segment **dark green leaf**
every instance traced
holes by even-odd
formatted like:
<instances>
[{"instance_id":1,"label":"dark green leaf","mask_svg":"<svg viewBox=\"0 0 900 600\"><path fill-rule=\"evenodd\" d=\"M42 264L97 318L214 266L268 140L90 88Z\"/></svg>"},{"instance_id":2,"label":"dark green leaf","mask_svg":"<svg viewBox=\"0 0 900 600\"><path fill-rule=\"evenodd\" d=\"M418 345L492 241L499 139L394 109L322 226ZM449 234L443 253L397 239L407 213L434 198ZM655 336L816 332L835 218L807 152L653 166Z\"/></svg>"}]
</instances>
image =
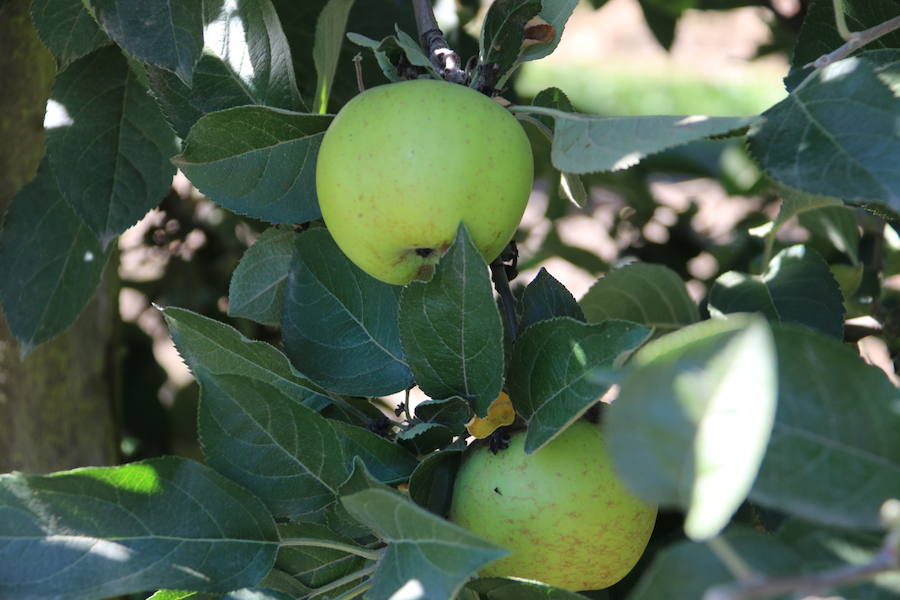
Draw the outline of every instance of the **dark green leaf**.
<instances>
[{"instance_id":1,"label":"dark green leaf","mask_svg":"<svg viewBox=\"0 0 900 600\"><path fill-rule=\"evenodd\" d=\"M485 85L502 83L517 64L522 48L526 23L541 11L542 5L541 0L496 0L489 7L483 23L480 38L478 64L471 85L478 90Z\"/></svg>"},{"instance_id":2,"label":"dark green leaf","mask_svg":"<svg viewBox=\"0 0 900 600\"><path fill-rule=\"evenodd\" d=\"M788 90L794 90L813 70L804 66L820 57L830 53L845 43L836 28L833 0L811 0L807 9L791 60L791 71L784 81ZM842 2L848 28L852 31L861 31L878 25L900 14L896 0L853 0ZM894 31L866 45L868 51L891 48L900 48L900 32Z\"/></svg>"},{"instance_id":3,"label":"dark green leaf","mask_svg":"<svg viewBox=\"0 0 900 600\"><path fill-rule=\"evenodd\" d=\"M192 83L189 87L173 72L158 67L148 66L148 76L152 90L167 117L180 137L185 138L195 122L205 114L241 105L256 104L292 110L300 110L304 107L297 88L288 43L270 0L239 0L231 3L207 2L204 6L204 32L205 50L195 68Z\"/></svg>"},{"instance_id":4,"label":"dark green leaf","mask_svg":"<svg viewBox=\"0 0 900 600\"><path fill-rule=\"evenodd\" d=\"M656 39L664 49L669 50L674 42L677 23L681 14L680 7L676 7L678 3L667 2L663 3L656 0L640 0L639 2L645 21Z\"/></svg>"},{"instance_id":5,"label":"dark green leaf","mask_svg":"<svg viewBox=\"0 0 900 600\"><path fill-rule=\"evenodd\" d=\"M776 402L776 360L772 336L764 320L743 316L731 319L702 322L656 340L636 355L632 363L636 366L622 383L621 392L604 417L604 433L617 468L631 489L652 503L684 508L687 513L685 529L693 539L706 539L719 533L748 494L761 463L772 427Z\"/></svg>"},{"instance_id":6,"label":"dark green leaf","mask_svg":"<svg viewBox=\"0 0 900 600\"><path fill-rule=\"evenodd\" d=\"M198 422L199 434L207 464L256 493L276 517L294 519L326 509L336 501L337 490L349 472L338 435L327 419L270 385L250 377L234 375L210 375L201 368L194 370L202 388Z\"/></svg>"},{"instance_id":7,"label":"dark green leaf","mask_svg":"<svg viewBox=\"0 0 900 600\"><path fill-rule=\"evenodd\" d=\"M579 303L588 321L597 322L609 319L629 320L662 331L674 330L697 321L699 317L698 309L688 294L685 284L675 272L662 265L636 262L611 271L596 282L582 298Z\"/></svg>"},{"instance_id":8,"label":"dark green leaf","mask_svg":"<svg viewBox=\"0 0 900 600\"><path fill-rule=\"evenodd\" d=\"M357 570L363 566L365 559L356 555L326 547L315 546L285 545L279 550L276 562L277 567L291 576L309 591L313 588L320 587ZM353 540L335 533L324 526L311 523L281 524L278 529L282 539L299 538L312 541L321 540L350 546L355 545Z\"/></svg>"},{"instance_id":9,"label":"dark green leaf","mask_svg":"<svg viewBox=\"0 0 900 600\"><path fill-rule=\"evenodd\" d=\"M174 2L167 0L85 0L92 9L97 20L113 40L132 56L140 60L175 72L186 84L190 85L194 69L203 48L203 0L181 0Z\"/></svg>"},{"instance_id":10,"label":"dark green leaf","mask_svg":"<svg viewBox=\"0 0 900 600\"><path fill-rule=\"evenodd\" d=\"M372 480L360 461L356 461L353 474L341 489L341 501L351 515L370 528L389 544L385 554L378 563L378 569L372 577L372 587L366 596L372 600L387 600L403 587L417 591L420 598L452 598L475 572L486 564L505 555L507 551L488 543L466 530L418 506L391 489Z\"/></svg>"},{"instance_id":11,"label":"dark green leaf","mask_svg":"<svg viewBox=\"0 0 900 600\"><path fill-rule=\"evenodd\" d=\"M19 343L21 353L27 353L33 347L50 339L70 326L93 295L110 253L104 252L91 232L63 199L46 160L40 166L37 176L14 197L0 234L0 299L8 326Z\"/></svg>"},{"instance_id":12,"label":"dark green leaf","mask_svg":"<svg viewBox=\"0 0 900 600\"><path fill-rule=\"evenodd\" d=\"M878 508L886 499L900 497L900 422L900 394L881 370L864 362L855 351L838 341L801 327L783 327L774 330L779 362L778 405L775 424L763 464L751 493L751 499L784 512L824 524L850 528L878 528Z\"/></svg>"},{"instance_id":13,"label":"dark green leaf","mask_svg":"<svg viewBox=\"0 0 900 600\"><path fill-rule=\"evenodd\" d=\"M763 276L753 276L733 271L721 275L714 284L709 294L709 306L711 313L718 315L740 312L760 312L772 321L802 324L834 337L841 338L843 333L844 309L841 291L827 264L817 252L801 245L787 248L774 257Z\"/></svg>"},{"instance_id":14,"label":"dark green leaf","mask_svg":"<svg viewBox=\"0 0 900 600\"><path fill-rule=\"evenodd\" d=\"M108 43L108 38L88 11L81 0L32 0L32 20L41 39L56 57L63 68L73 61Z\"/></svg>"},{"instance_id":15,"label":"dark green leaf","mask_svg":"<svg viewBox=\"0 0 900 600\"><path fill-rule=\"evenodd\" d=\"M471 420L473 413L469 403L459 397L453 397L445 399L430 400L419 403L415 409L415 416L425 422L440 424L448 428L455 435L464 435L466 431L465 425Z\"/></svg>"},{"instance_id":16,"label":"dark green leaf","mask_svg":"<svg viewBox=\"0 0 900 600\"><path fill-rule=\"evenodd\" d=\"M67 600L98 599L163 587L174 589L222 592L256 584L273 566L279 540L273 519L259 499L206 466L185 459L168 457L113 467L90 467L44 476L17 474L0 475L0 532L5 554L18 559L0 561L0 598L63 598Z\"/></svg>"},{"instance_id":17,"label":"dark green leaf","mask_svg":"<svg viewBox=\"0 0 900 600\"><path fill-rule=\"evenodd\" d=\"M846 59L823 69L803 86L764 113L764 121L750 132L750 151L768 176L783 184L809 193L826 195L849 201L884 203L895 209L900 208L900 173L891 157L900 154L900 131L896 129L895 116L900 110L900 99L879 76L877 64L863 56Z\"/></svg>"},{"instance_id":18,"label":"dark green leaf","mask_svg":"<svg viewBox=\"0 0 900 600\"><path fill-rule=\"evenodd\" d=\"M400 337L416 382L423 391L432 398L462 397L470 401L478 416L486 415L488 407L501 392L504 364L502 341L502 325L484 260L461 223L455 242L442 258L430 282L413 281L403 291L400 303Z\"/></svg>"},{"instance_id":19,"label":"dark green leaf","mask_svg":"<svg viewBox=\"0 0 900 600\"><path fill-rule=\"evenodd\" d=\"M340 440L346 457L359 457L375 479L385 483L394 483L404 481L408 479L418 463L415 457L398 445L364 428L338 421L330 421Z\"/></svg>"},{"instance_id":20,"label":"dark green leaf","mask_svg":"<svg viewBox=\"0 0 900 600\"><path fill-rule=\"evenodd\" d=\"M734 583L734 577L729 570L710 549L708 545L695 542L683 541L671 545L658 553L651 564L629 596L629 600L696 600L704 597L704 593L713 586ZM791 549L770 535L741 528L733 528L725 533L724 538L731 548L756 572L768 575L793 574L801 566L801 560Z\"/></svg>"},{"instance_id":21,"label":"dark green leaf","mask_svg":"<svg viewBox=\"0 0 900 600\"><path fill-rule=\"evenodd\" d=\"M415 425L401 432L397 436L397 441L416 455L424 455L434 450L443 448L451 442L453 435L449 428L436 423L416 423Z\"/></svg>"},{"instance_id":22,"label":"dark green leaf","mask_svg":"<svg viewBox=\"0 0 900 600\"><path fill-rule=\"evenodd\" d=\"M50 165L64 197L105 247L121 232L132 225L150 209L157 205L170 187L174 169L168 160L176 151L175 139L154 102L129 68L126 60L117 47L106 47L74 62L57 77L51 96L50 110L55 122L49 122L47 149Z\"/></svg>"},{"instance_id":23,"label":"dark green leaf","mask_svg":"<svg viewBox=\"0 0 900 600\"><path fill-rule=\"evenodd\" d=\"M568 290L542 267L535 278L525 288L522 299L523 311L520 322L520 328L524 330L536 323L556 317L570 317L579 321L584 321L585 317L581 308Z\"/></svg>"},{"instance_id":24,"label":"dark green leaf","mask_svg":"<svg viewBox=\"0 0 900 600\"><path fill-rule=\"evenodd\" d=\"M517 413L529 423L524 450L530 454L541 448L596 403L615 381L613 373L636 348L646 340L650 333L648 329L635 323L613 320L589 325L567 317L562 317L540 322L527 329L516 342L510 367L508 384L509 394Z\"/></svg>"},{"instance_id":25,"label":"dark green leaf","mask_svg":"<svg viewBox=\"0 0 900 600\"><path fill-rule=\"evenodd\" d=\"M313 57L317 74L316 92L314 98L314 108L316 112L323 113L327 112L329 96L335 75L348 18L355 0L329 0L319 14L315 30L315 41L313 47Z\"/></svg>"},{"instance_id":26,"label":"dark green leaf","mask_svg":"<svg viewBox=\"0 0 900 600\"><path fill-rule=\"evenodd\" d=\"M409 496L416 504L437 515L446 516L449 512L451 504L453 487L458 469L461 463L464 446L458 447L451 447L434 453L425 458L414 471L409 481Z\"/></svg>"},{"instance_id":27,"label":"dark green leaf","mask_svg":"<svg viewBox=\"0 0 900 600\"><path fill-rule=\"evenodd\" d=\"M294 259L286 286L282 322L284 343L289 357L304 374L331 391L354 395L375 396L394 393L412 385L412 377L400 344L398 321L400 287L380 282L361 271L346 258L324 228L314 228L297 237Z\"/></svg>"},{"instance_id":28,"label":"dark green leaf","mask_svg":"<svg viewBox=\"0 0 900 600\"><path fill-rule=\"evenodd\" d=\"M466 587L477 593L482 600L584 600L585 596L559 588L547 585L540 582L521 579L493 577L489 578L480 578L469 582Z\"/></svg>"},{"instance_id":29,"label":"dark green leaf","mask_svg":"<svg viewBox=\"0 0 900 600\"><path fill-rule=\"evenodd\" d=\"M232 211L274 223L299 223L320 217L315 188L315 167L319 146L332 117L327 115L311 115L258 106L241 106L207 114L199 119L190 131L182 154L172 160L197 187L214 201Z\"/></svg>"},{"instance_id":30,"label":"dark green leaf","mask_svg":"<svg viewBox=\"0 0 900 600\"><path fill-rule=\"evenodd\" d=\"M295 371L285 356L274 347L266 343L247 339L232 327L184 309L171 307L164 310L163 314L177 349L188 366L195 371L201 369L212 376L221 375L237 375L251 378L273 386L295 401L319 411L331 402L325 393Z\"/></svg>"},{"instance_id":31,"label":"dark green leaf","mask_svg":"<svg viewBox=\"0 0 900 600\"><path fill-rule=\"evenodd\" d=\"M244 254L233 273L229 290L228 315L247 318L268 325L276 325L280 324L285 285L293 255L295 234L292 230L273 227L265 231Z\"/></svg>"},{"instance_id":32,"label":"dark green leaf","mask_svg":"<svg viewBox=\"0 0 900 600\"><path fill-rule=\"evenodd\" d=\"M633 117L607 117L578 113L572 113L544 107L514 106L514 112L553 117L555 124L551 156L553 166L562 171L579 174L625 169L636 164L646 156L671 148L712 136L725 135L744 128L756 121L757 117L655 116Z\"/></svg>"}]
</instances>

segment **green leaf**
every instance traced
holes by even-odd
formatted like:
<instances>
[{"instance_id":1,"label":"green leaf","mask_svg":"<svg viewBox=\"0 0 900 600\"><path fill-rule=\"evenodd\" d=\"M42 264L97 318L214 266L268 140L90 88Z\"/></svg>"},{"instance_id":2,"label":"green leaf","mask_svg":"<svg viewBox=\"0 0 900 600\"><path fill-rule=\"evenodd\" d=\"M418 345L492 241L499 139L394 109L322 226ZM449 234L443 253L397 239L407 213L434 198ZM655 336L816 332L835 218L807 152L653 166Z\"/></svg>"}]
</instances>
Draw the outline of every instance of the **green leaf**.
<instances>
[{"instance_id":1,"label":"green leaf","mask_svg":"<svg viewBox=\"0 0 900 600\"><path fill-rule=\"evenodd\" d=\"M195 68L192 82L189 87L175 74L163 68L148 66L147 70L151 88L166 116L180 137L185 138L193 125L202 115L242 105L255 104L300 111L304 106L297 88L288 42L270 0L237 0L229 3L207 2L204 6L204 34L205 50Z\"/></svg>"},{"instance_id":2,"label":"green leaf","mask_svg":"<svg viewBox=\"0 0 900 600\"><path fill-rule=\"evenodd\" d=\"M263 342L250 340L228 325L184 309L169 307L162 311L177 349L187 365L195 372L201 369L211 376L224 375L236 375L251 378L274 387L297 402L319 411L329 405L331 401L322 390L301 376L291 365L287 358L273 346Z\"/></svg>"},{"instance_id":3,"label":"green leaf","mask_svg":"<svg viewBox=\"0 0 900 600\"><path fill-rule=\"evenodd\" d=\"M595 322L611 319L629 320L662 331L674 330L700 320L697 307L689 295L684 283L676 273L663 265L635 262L611 271L596 282L582 298L579 303L588 321Z\"/></svg>"},{"instance_id":4,"label":"green leaf","mask_svg":"<svg viewBox=\"0 0 900 600\"><path fill-rule=\"evenodd\" d=\"M257 497L209 468L184 458L166 457L115 467L91 467L43 476L15 473L0 476L0 533L6 555L19 558L0 561L0 598L64 598L68 600L99 599L163 587L174 589L222 592L257 584L273 566L279 539L272 517Z\"/></svg>"},{"instance_id":5,"label":"green leaf","mask_svg":"<svg viewBox=\"0 0 900 600\"><path fill-rule=\"evenodd\" d=\"M457 472L460 466L463 454L464 446L458 447L451 447L431 454L421 461L412 474L409 481L409 496L417 504L432 513L443 516L448 516L451 504L453 488Z\"/></svg>"},{"instance_id":6,"label":"green leaf","mask_svg":"<svg viewBox=\"0 0 900 600\"><path fill-rule=\"evenodd\" d=\"M584 600L585 596L563 589L544 584L538 581L514 578L489 577L472 580L465 587L477 593L480 599L485 600ZM592 598L596 597L593 593Z\"/></svg>"},{"instance_id":7,"label":"green leaf","mask_svg":"<svg viewBox=\"0 0 900 600\"><path fill-rule=\"evenodd\" d=\"M658 116L628 117L609 117L560 111L556 109L533 106L513 106L513 112L548 116L555 120L551 157L553 166L562 171L579 174L620 170L633 166L646 156L694 141L714 136L725 135L740 130L757 121L757 117Z\"/></svg>"},{"instance_id":8,"label":"green leaf","mask_svg":"<svg viewBox=\"0 0 900 600\"><path fill-rule=\"evenodd\" d=\"M319 14L316 26L315 40L313 48L313 57L318 77L316 86L315 101L315 107L318 113L327 113L328 101L336 70L345 31L350 11L354 4L354 0L329 0Z\"/></svg>"},{"instance_id":9,"label":"green leaf","mask_svg":"<svg viewBox=\"0 0 900 600\"><path fill-rule=\"evenodd\" d=\"M251 490L265 503L274 516L292 520L324 510L336 502L337 490L349 473L340 440L328 420L272 386L250 377L235 375L210 375L201 368L194 371L202 388L198 420L198 430L207 464Z\"/></svg>"},{"instance_id":10,"label":"green leaf","mask_svg":"<svg viewBox=\"0 0 900 600\"><path fill-rule=\"evenodd\" d=\"M450 429L453 435L464 435L466 431L466 424L474 417L470 404L460 397L452 397L447 399L429 400L419 403L414 410L417 418L425 422L440 424Z\"/></svg>"},{"instance_id":11,"label":"green leaf","mask_svg":"<svg viewBox=\"0 0 900 600\"><path fill-rule=\"evenodd\" d=\"M696 600L703 597L709 588L718 585L734 583L734 577L729 570L711 550L707 544L682 540L665 548L655 555L651 564L627 598L631 600ZM754 571L766 575L794 574L801 566L801 559L789 548L770 535L742 528L734 527L724 534L725 541Z\"/></svg>"},{"instance_id":12,"label":"green leaf","mask_svg":"<svg viewBox=\"0 0 900 600\"><path fill-rule=\"evenodd\" d=\"M517 413L529 424L524 449L529 454L540 449L597 402L615 381L612 374L636 348L646 340L650 333L648 329L635 323L613 320L589 325L567 317L561 317L537 323L525 331L515 344L508 379L509 394Z\"/></svg>"},{"instance_id":13,"label":"green leaf","mask_svg":"<svg viewBox=\"0 0 900 600\"><path fill-rule=\"evenodd\" d=\"M129 68L126 60L118 48L110 46L99 50L74 62L56 78L51 95L50 108L57 118L48 124L47 151L51 168L65 199L105 247L121 232L132 225L163 198L170 186L175 170L168 160L176 151L175 139L154 102Z\"/></svg>"},{"instance_id":14,"label":"green leaf","mask_svg":"<svg viewBox=\"0 0 900 600\"><path fill-rule=\"evenodd\" d=\"M315 382L333 392L352 395L375 396L391 394L409 387L412 383L412 376L401 347L398 321L400 288L379 281L364 273L347 259L324 228L313 228L296 238L294 259L287 282L282 317L283 338L287 353L294 365Z\"/></svg>"},{"instance_id":15,"label":"green leaf","mask_svg":"<svg viewBox=\"0 0 900 600\"><path fill-rule=\"evenodd\" d=\"M72 324L93 295L99 282L110 253L103 250L90 231L63 199L45 159L35 179L25 186L13 199L0 234L0 301L9 330L18 339L21 354L63 332Z\"/></svg>"},{"instance_id":16,"label":"green leaf","mask_svg":"<svg viewBox=\"0 0 900 600\"><path fill-rule=\"evenodd\" d=\"M416 423L410 428L400 432L397 436L397 441L416 455L424 455L435 450L443 448L450 444L453 435L448 427L435 423Z\"/></svg>"},{"instance_id":17,"label":"green leaf","mask_svg":"<svg viewBox=\"0 0 900 600\"><path fill-rule=\"evenodd\" d=\"M811 244L819 241L829 248L834 248L847 256L853 265L859 264L859 251L860 237L856 215L851 207L841 205L826 207L804 212L799 215L799 223L808 230L812 237Z\"/></svg>"},{"instance_id":18,"label":"green leaf","mask_svg":"<svg viewBox=\"0 0 900 600\"><path fill-rule=\"evenodd\" d=\"M385 483L395 483L408 480L418 463L417 458L398 445L364 428L339 421L329 421L340 439L346 457L359 457L363 462L370 473L378 480Z\"/></svg>"},{"instance_id":19,"label":"green leaf","mask_svg":"<svg viewBox=\"0 0 900 600\"><path fill-rule=\"evenodd\" d=\"M361 557L339 550L318 546L285 545L279 550L276 565L281 570L289 574L297 581L310 590L332 582L361 568L366 560ZM282 539L300 538L306 540L321 540L351 546L355 545L352 539L340 535L323 526L312 523L280 524L279 531Z\"/></svg>"},{"instance_id":20,"label":"green leaf","mask_svg":"<svg viewBox=\"0 0 900 600\"><path fill-rule=\"evenodd\" d=\"M294 597L278 590L268 589L261 585L260 587L250 588L235 590L225 594L210 594L198 592L167 590L159 590L146 600L290 600Z\"/></svg>"},{"instance_id":21,"label":"green leaf","mask_svg":"<svg viewBox=\"0 0 900 600\"><path fill-rule=\"evenodd\" d=\"M548 56L556 49L561 39L566 24L578 3L578 0L555 0L551 2L542 2L542 7L538 15L553 28L553 40L549 42L541 42L530 45L522 49L519 62L535 60Z\"/></svg>"},{"instance_id":22,"label":"green leaf","mask_svg":"<svg viewBox=\"0 0 900 600\"><path fill-rule=\"evenodd\" d=\"M407 34L396 27L396 35L384 37L380 42L357 33L348 33L347 36L350 41L359 46L371 49L379 66L387 79L393 83L405 79L397 70L396 64L404 57L411 65L423 68L436 78L441 78L434 66L418 44Z\"/></svg>"},{"instance_id":23,"label":"green leaf","mask_svg":"<svg viewBox=\"0 0 900 600\"><path fill-rule=\"evenodd\" d=\"M207 114L199 119L188 134L182 154L173 159L173 163L181 169L199 189L217 203L234 212L274 223L298 223L313 220L320 216L315 189L315 167L319 146L332 117L327 115L311 115L258 106L241 106Z\"/></svg>"},{"instance_id":24,"label":"green leaf","mask_svg":"<svg viewBox=\"0 0 900 600\"><path fill-rule=\"evenodd\" d=\"M678 3L666 2L660 2L656 0L639 0L639 4L643 13L644 19L659 44L666 50L670 50L675 39L676 27L683 9Z\"/></svg>"},{"instance_id":25,"label":"green leaf","mask_svg":"<svg viewBox=\"0 0 900 600\"><path fill-rule=\"evenodd\" d=\"M88 11L81 0L32 0L31 12L34 25L41 39L56 57L61 67L64 68L73 61L108 43L108 38Z\"/></svg>"},{"instance_id":26,"label":"green leaf","mask_svg":"<svg viewBox=\"0 0 900 600\"><path fill-rule=\"evenodd\" d=\"M533 324L557 317L570 317L579 321L585 321L585 317L580 307L570 292L542 266L536 277L525 287L522 298L523 313L521 317L520 326L523 331Z\"/></svg>"},{"instance_id":27,"label":"green leaf","mask_svg":"<svg viewBox=\"0 0 900 600\"><path fill-rule=\"evenodd\" d=\"M811 0L804 16L802 26L791 59L791 71L785 79L786 88L790 91L794 90L813 70L804 66L822 56L830 53L845 43L835 25L834 5L833 0ZM854 0L843 2L844 15L850 31L861 31L881 24L899 15L896 0ZM893 49L900 48L900 32L894 30L864 46L868 52L878 52L882 49Z\"/></svg>"},{"instance_id":28,"label":"green leaf","mask_svg":"<svg viewBox=\"0 0 900 600\"><path fill-rule=\"evenodd\" d=\"M516 66L522 49L526 23L541 11L542 5L541 0L496 0L489 7L482 26L479 44L478 64L470 86L478 90L487 85L492 88L496 86L500 87Z\"/></svg>"},{"instance_id":29,"label":"green leaf","mask_svg":"<svg viewBox=\"0 0 900 600\"><path fill-rule=\"evenodd\" d=\"M864 362L855 351L839 341L803 328L785 326L774 331L779 363L779 399L775 423L766 455L750 496L754 501L809 520L838 527L875 529L879 527L878 513L880 505L887 499L900 497L900 425L900 394L881 370Z\"/></svg>"},{"instance_id":30,"label":"green leaf","mask_svg":"<svg viewBox=\"0 0 900 600\"><path fill-rule=\"evenodd\" d=\"M203 0L181 0L174 2L167 0L85 0L91 8L97 20L113 40L132 56L142 61L173 71L187 84L191 84L194 67L199 59L203 46Z\"/></svg>"},{"instance_id":31,"label":"green leaf","mask_svg":"<svg viewBox=\"0 0 900 600\"><path fill-rule=\"evenodd\" d=\"M841 291L824 259L813 250L801 245L787 248L774 257L762 276L753 276L733 271L729 271L716 279L709 296L709 310L714 316L739 312L760 312L771 321L802 324L839 339L843 336L844 307Z\"/></svg>"},{"instance_id":32,"label":"green leaf","mask_svg":"<svg viewBox=\"0 0 900 600\"><path fill-rule=\"evenodd\" d=\"M589 199L582 177L574 173L560 172L560 190L567 198L577 206L584 206ZM550 87L539 92L532 101L532 105L546 107L566 112L574 112L574 108L569 99L563 91L555 87ZM555 124L553 118L546 115L532 115L544 127L538 127L551 143Z\"/></svg>"},{"instance_id":33,"label":"green leaf","mask_svg":"<svg viewBox=\"0 0 900 600\"><path fill-rule=\"evenodd\" d=\"M417 593L420 598L452 598L476 571L488 563L507 554L507 551L484 541L470 532L416 505L388 487L373 481L360 461L356 461L353 474L341 489L341 501L350 514L388 543L388 547L371 581L373 586L366 596L372 600L387 600L402 588Z\"/></svg>"},{"instance_id":34,"label":"green leaf","mask_svg":"<svg viewBox=\"0 0 900 600\"><path fill-rule=\"evenodd\" d=\"M759 469L772 428L776 403L776 359L772 335L763 319L743 316L726 320L705 321L656 340L635 356L635 367L622 383L620 394L608 410L604 421L604 434L619 472L634 492L652 503L684 508L687 513L685 529L690 538L704 540L721 532L748 494Z\"/></svg>"},{"instance_id":35,"label":"green leaf","mask_svg":"<svg viewBox=\"0 0 900 600\"><path fill-rule=\"evenodd\" d=\"M862 56L840 61L825 68L785 99L763 113L764 120L749 133L750 151L765 172L780 183L809 193L827 195L849 201L884 203L895 209L900 208L900 174L892 157L900 153L900 134L895 125L895 116L900 110L900 99L878 75L878 65Z\"/></svg>"},{"instance_id":36,"label":"green leaf","mask_svg":"<svg viewBox=\"0 0 900 600\"><path fill-rule=\"evenodd\" d=\"M437 265L434 275L429 282L412 281L403 291L400 301L400 338L416 382L421 389L432 398L462 397L471 402L474 410L480 416L486 415L488 407L499 395L503 381L504 360L502 343L503 330L484 259L471 241L464 225L460 224L456 240Z\"/></svg>"},{"instance_id":37,"label":"green leaf","mask_svg":"<svg viewBox=\"0 0 900 600\"><path fill-rule=\"evenodd\" d=\"M281 317L285 284L293 257L295 233L291 230L272 227L266 230L244 254L233 273L229 289L228 316L248 318L263 324L278 326Z\"/></svg>"}]
</instances>

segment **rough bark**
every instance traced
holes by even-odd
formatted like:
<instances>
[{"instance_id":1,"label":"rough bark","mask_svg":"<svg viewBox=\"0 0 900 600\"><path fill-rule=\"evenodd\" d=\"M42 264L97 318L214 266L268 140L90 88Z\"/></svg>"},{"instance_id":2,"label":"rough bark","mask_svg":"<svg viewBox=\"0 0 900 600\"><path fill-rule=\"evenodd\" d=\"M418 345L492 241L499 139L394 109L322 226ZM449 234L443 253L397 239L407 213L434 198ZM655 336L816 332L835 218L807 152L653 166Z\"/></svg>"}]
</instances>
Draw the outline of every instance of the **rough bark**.
<instances>
[{"instance_id":1,"label":"rough bark","mask_svg":"<svg viewBox=\"0 0 900 600\"><path fill-rule=\"evenodd\" d=\"M17 470L32 472L45 472L85 465L110 464L118 459L116 416L114 397L115 388L112 345L116 310L114 285L110 279L116 268L111 267L103 285L73 326L67 333L35 349L24 361L20 360L18 347L0 313L0 471ZM29 16L30 0L6 0L0 7L0 214L4 214L15 192L33 177L44 152L43 113L55 73L55 61L36 35Z\"/></svg>"}]
</instances>

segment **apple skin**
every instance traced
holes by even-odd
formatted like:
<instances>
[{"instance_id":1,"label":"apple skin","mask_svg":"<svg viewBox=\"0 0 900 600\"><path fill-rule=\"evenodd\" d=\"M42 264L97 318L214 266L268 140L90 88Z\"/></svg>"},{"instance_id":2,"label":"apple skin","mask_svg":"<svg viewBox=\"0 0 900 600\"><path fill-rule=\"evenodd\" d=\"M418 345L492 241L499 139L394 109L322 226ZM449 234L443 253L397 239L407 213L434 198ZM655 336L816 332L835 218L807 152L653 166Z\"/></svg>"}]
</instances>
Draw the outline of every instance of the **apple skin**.
<instances>
[{"instance_id":1,"label":"apple skin","mask_svg":"<svg viewBox=\"0 0 900 600\"><path fill-rule=\"evenodd\" d=\"M469 451L456 477L449 519L489 541L509 549L511 554L486 566L479 572L482 577L517 577L536 580L572 591L600 589L613 585L630 571L644 552L655 523L657 508L632 495L614 472L612 462L606 451L599 427L583 420L574 423L547 445L530 455L524 453L524 431L511 436L509 447L493 455L484 445Z\"/></svg>"},{"instance_id":2,"label":"apple skin","mask_svg":"<svg viewBox=\"0 0 900 600\"><path fill-rule=\"evenodd\" d=\"M429 279L442 253L453 243L460 222L464 222L474 244L488 262L497 257L514 234L523 213L533 182L533 158L528 138L519 122L495 101L465 86L434 80L416 80L378 86L359 94L344 106L327 129L318 154L316 177L317 193L322 216L336 243L352 262L377 279L400 286L414 279Z\"/></svg>"}]
</instances>

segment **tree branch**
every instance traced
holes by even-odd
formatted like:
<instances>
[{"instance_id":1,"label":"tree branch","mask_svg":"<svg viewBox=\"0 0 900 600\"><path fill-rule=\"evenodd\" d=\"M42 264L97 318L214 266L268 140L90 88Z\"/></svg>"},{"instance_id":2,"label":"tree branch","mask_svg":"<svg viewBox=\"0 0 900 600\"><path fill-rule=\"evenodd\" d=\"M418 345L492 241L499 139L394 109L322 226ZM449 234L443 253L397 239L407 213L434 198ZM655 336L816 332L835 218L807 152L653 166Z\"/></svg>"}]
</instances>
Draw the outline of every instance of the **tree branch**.
<instances>
[{"instance_id":1,"label":"tree branch","mask_svg":"<svg viewBox=\"0 0 900 600\"><path fill-rule=\"evenodd\" d=\"M518 333L518 322L515 307L515 302L509 284L510 276L509 268L514 276L516 272L517 252L515 242L511 241L507 247L489 266L494 285L503 305L507 320L511 341L515 343ZM512 266L508 267L504 262L512 261Z\"/></svg>"},{"instance_id":2,"label":"tree branch","mask_svg":"<svg viewBox=\"0 0 900 600\"><path fill-rule=\"evenodd\" d=\"M849 33L846 43L832 52L819 57L814 61L804 65L804 68L813 67L817 69L827 66L842 59L847 57L858 49L891 32L900 28L900 15L871 28L858 32Z\"/></svg>"},{"instance_id":3,"label":"tree branch","mask_svg":"<svg viewBox=\"0 0 900 600\"><path fill-rule=\"evenodd\" d=\"M432 63L444 79L453 83L465 84L466 78L465 71L460 68L461 61L458 55L450 48L439 27L434 15L431 0L412 0L420 42Z\"/></svg>"},{"instance_id":4,"label":"tree branch","mask_svg":"<svg viewBox=\"0 0 900 600\"><path fill-rule=\"evenodd\" d=\"M715 586L706 591L702 600L747 600L755 598L765 598L789 594L808 595L826 592L850 583L870 579L882 573L900 570L900 501L888 500L882 508L882 520L890 528L879 551L869 562L856 565L847 565L807 575L772 578L755 575L751 578L734 583Z\"/></svg>"}]
</instances>

